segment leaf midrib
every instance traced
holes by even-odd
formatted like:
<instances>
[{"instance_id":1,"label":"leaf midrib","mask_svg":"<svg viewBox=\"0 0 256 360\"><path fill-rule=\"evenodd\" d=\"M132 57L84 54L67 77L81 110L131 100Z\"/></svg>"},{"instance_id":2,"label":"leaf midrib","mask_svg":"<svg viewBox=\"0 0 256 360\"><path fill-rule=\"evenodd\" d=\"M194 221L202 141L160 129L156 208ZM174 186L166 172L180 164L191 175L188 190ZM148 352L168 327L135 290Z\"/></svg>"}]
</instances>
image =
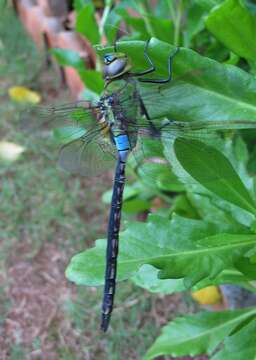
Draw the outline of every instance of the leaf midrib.
<instances>
[{"instance_id":1,"label":"leaf midrib","mask_svg":"<svg viewBox=\"0 0 256 360\"><path fill-rule=\"evenodd\" d=\"M154 260L157 258L169 258L181 256L187 256L192 255L196 253L197 255L201 255L205 253L214 252L219 251L227 249L225 248L232 249L247 246L251 244L253 245L254 244L256 240L256 235L254 240L248 240L247 242L243 241L243 243L239 242L238 244L225 245L216 247L205 248L200 250L196 249L183 252L178 252L171 254L163 254L157 255L153 257L149 257L145 258L148 261ZM142 257L140 261L138 258L134 259L122 261L121 260L122 264L131 263L141 261L144 261Z\"/></svg>"},{"instance_id":2,"label":"leaf midrib","mask_svg":"<svg viewBox=\"0 0 256 360\"><path fill-rule=\"evenodd\" d=\"M228 102L232 104L240 104L238 105L242 108L246 108L245 107L252 110L256 113L256 106L255 106L248 102L242 101L238 99L227 95L221 92L218 92L212 89L206 88L202 86L199 85L201 84L196 84L192 81L184 81L182 82L184 83L180 82L181 85L187 85L187 84L191 85L196 88L200 89L208 94L214 94L210 96L212 96L216 97L223 98ZM174 89L175 87L175 83L174 85L170 87L170 89Z\"/></svg>"}]
</instances>

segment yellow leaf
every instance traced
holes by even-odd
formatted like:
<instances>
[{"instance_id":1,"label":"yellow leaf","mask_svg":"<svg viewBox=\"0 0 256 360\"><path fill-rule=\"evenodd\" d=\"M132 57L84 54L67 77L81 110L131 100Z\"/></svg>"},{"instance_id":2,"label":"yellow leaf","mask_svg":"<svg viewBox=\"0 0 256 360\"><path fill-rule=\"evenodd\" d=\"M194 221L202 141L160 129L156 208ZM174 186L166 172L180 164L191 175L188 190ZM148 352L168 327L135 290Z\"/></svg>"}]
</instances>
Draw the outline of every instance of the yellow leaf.
<instances>
[{"instance_id":1,"label":"yellow leaf","mask_svg":"<svg viewBox=\"0 0 256 360\"><path fill-rule=\"evenodd\" d=\"M200 304L203 305L212 305L217 303L221 301L222 299L221 294L217 286L209 286L191 293L192 298Z\"/></svg>"},{"instance_id":2,"label":"yellow leaf","mask_svg":"<svg viewBox=\"0 0 256 360\"><path fill-rule=\"evenodd\" d=\"M21 146L11 142L4 141L0 141L0 159L7 161L15 161L25 149Z\"/></svg>"},{"instance_id":3,"label":"yellow leaf","mask_svg":"<svg viewBox=\"0 0 256 360\"><path fill-rule=\"evenodd\" d=\"M8 93L11 99L17 102L26 103L37 104L41 101L41 97L38 93L31 90L25 87L21 86L15 86L10 88L9 87Z\"/></svg>"}]
</instances>

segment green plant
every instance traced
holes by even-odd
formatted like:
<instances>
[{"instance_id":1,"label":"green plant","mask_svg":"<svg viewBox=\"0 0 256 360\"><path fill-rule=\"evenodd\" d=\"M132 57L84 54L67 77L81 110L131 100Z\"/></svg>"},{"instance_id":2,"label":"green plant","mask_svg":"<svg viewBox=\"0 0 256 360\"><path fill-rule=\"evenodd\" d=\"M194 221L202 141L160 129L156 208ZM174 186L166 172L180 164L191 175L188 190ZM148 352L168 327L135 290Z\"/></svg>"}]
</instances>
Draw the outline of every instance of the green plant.
<instances>
[{"instance_id":1,"label":"green plant","mask_svg":"<svg viewBox=\"0 0 256 360\"><path fill-rule=\"evenodd\" d=\"M211 284L236 284L254 292L256 275L255 258L256 235L255 230L256 198L254 177L248 174L248 163L251 171L255 172L253 157L255 153L254 137L256 132L244 133L230 133L214 138L211 145L194 140L186 143L163 141L163 154L173 171L170 180L162 164L156 165L157 181L152 182L143 175L137 184L130 187L126 194L126 203L134 201L129 210L135 211L139 200L142 210L150 208L150 199L159 194L173 206L167 211L161 211L149 216L146 222L128 222L121 236L118 276L120 281L128 278L136 284L150 291L170 293L192 289L199 289ZM177 87L166 87L165 94L168 100L161 108L155 106L157 94L153 93L149 105L149 110L153 117L162 115L179 120L224 120L243 119L255 121L256 117L255 42L254 37L256 26L255 8L253 2L233 0L207 1L192 1L161 2L152 10L146 1L134 2L134 8L142 16L134 19L125 9L127 3L123 2L112 10L106 9L105 24L112 11L136 32L132 37L126 36L125 42L120 43L120 49L131 57L134 68L143 68L145 61L143 57L143 44L132 39L144 40L153 35L166 42L193 48L209 57L204 57L189 49L183 48L174 63L174 75L178 76L199 68L201 73ZM255 351L255 322L256 308L246 308L242 310L229 310L217 313L204 311L195 315L185 316L167 324L162 333L145 355L144 359L152 359L161 355L181 356L208 353L213 360L253 358ZM98 286L103 284L105 253L105 240L98 240L94 248L74 256L66 272L68 278L80 285ZM166 43L152 39L150 51L159 72L164 73L167 59L173 47ZM79 24L92 15L92 4L79 7ZM71 62L63 52L66 63L75 66L85 80L89 71L82 68L79 58ZM98 42L102 34L98 32L91 35L77 28L93 42ZM163 22L158 14L166 12L166 7L175 15ZM102 84L93 87L86 83L89 90L100 93ZM216 173L216 181L207 182L208 173ZM144 189L140 182L150 185L147 195L143 197ZM167 190L175 191L178 195L174 198L168 194ZM146 99L150 89L144 88ZM111 49L98 50L100 54ZM167 28L170 35L166 40ZM220 173L223 180L217 179Z\"/></svg>"}]
</instances>

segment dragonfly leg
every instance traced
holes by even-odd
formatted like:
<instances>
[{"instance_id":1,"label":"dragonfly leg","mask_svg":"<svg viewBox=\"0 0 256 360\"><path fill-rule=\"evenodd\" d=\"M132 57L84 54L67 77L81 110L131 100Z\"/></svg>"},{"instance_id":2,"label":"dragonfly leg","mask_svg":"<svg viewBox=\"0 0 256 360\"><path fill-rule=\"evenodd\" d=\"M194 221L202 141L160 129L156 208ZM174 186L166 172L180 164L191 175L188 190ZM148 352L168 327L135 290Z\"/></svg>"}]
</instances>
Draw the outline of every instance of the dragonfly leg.
<instances>
[{"instance_id":1,"label":"dragonfly leg","mask_svg":"<svg viewBox=\"0 0 256 360\"><path fill-rule=\"evenodd\" d=\"M152 59L149 57L148 50L150 39L148 39L144 48L144 56L146 59L150 66L148 69L141 72L139 72L129 73L133 76L138 77L136 76L141 76L154 72L156 69L155 65L153 63Z\"/></svg>"},{"instance_id":2,"label":"dragonfly leg","mask_svg":"<svg viewBox=\"0 0 256 360\"><path fill-rule=\"evenodd\" d=\"M167 83L172 81L172 65L174 56L178 53L179 49L180 48L176 48L175 52L172 54L170 56L168 60L168 77L165 79L154 79L142 78L138 78L138 81L147 83L151 83L162 84Z\"/></svg>"},{"instance_id":3,"label":"dragonfly leg","mask_svg":"<svg viewBox=\"0 0 256 360\"><path fill-rule=\"evenodd\" d=\"M141 76L154 72L156 69L151 59L148 54L148 50L150 39L148 39L144 48L144 56L149 64L151 66L148 69L141 72L130 72L128 73L132 76L138 77L136 76ZM117 52L118 52L117 45L115 42L114 47L114 51Z\"/></svg>"},{"instance_id":4,"label":"dragonfly leg","mask_svg":"<svg viewBox=\"0 0 256 360\"><path fill-rule=\"evenodd\" d=\"M150 66L149 69L142 71L133 73L131 72L128 73L132 76L140 76L144 75L149 74L156 70L156 68L149 56L148 53L148 48L150 41L150 39L148 39L144 48L144 55L148 62ZM115 52L118 52L117 45L115 42L114 48Z\"/></svg>"}]
</instances>

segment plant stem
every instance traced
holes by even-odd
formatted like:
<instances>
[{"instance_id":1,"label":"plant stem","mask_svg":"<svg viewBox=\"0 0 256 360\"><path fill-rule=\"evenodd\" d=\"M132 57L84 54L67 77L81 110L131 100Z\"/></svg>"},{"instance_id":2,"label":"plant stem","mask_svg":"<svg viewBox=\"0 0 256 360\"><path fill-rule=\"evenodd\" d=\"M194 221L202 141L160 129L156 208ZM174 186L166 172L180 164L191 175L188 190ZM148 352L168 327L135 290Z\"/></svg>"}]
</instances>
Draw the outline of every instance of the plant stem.
<instances>
[{"instance_id":1,"label":"plant stem","mask_svg":"<svg viewBox=\"0 0 256 360\"><path fill-rule=\"evenodd\" d=\"M104 9L103 13L99 26L99 32L101 39L104 33L104 27L109 14L111 10L113 4L113 0L107 0Z\"/></svg>"},{"instance_id":2,"label":"plant stem","mask_svg":"<svg viewBox=\"0 0 256 360\"><path fill-rule=\"evenodd\" d=\"M152 10L150 8L147 2L148 1L142 1L137 4L138 6L139 11L141 15L142 16L145 23L146 28L151 37L156 37L156 35L150 21L150 14Z\"/></svg>"},{"instance_id":3,"label":"plant stem","mask_svg":"<svg viewBox=\"0 0 256 360\"><path fill-rule=\"evenodd\" d=\"M175 8L172 0L168 0L168 4L170 9L170 13L174 26L174 45L179 47L180 41L181 21L182 20L183 10L183 0L176 0L175 5L176 5Z\"/></svg>"}]
</instances>

